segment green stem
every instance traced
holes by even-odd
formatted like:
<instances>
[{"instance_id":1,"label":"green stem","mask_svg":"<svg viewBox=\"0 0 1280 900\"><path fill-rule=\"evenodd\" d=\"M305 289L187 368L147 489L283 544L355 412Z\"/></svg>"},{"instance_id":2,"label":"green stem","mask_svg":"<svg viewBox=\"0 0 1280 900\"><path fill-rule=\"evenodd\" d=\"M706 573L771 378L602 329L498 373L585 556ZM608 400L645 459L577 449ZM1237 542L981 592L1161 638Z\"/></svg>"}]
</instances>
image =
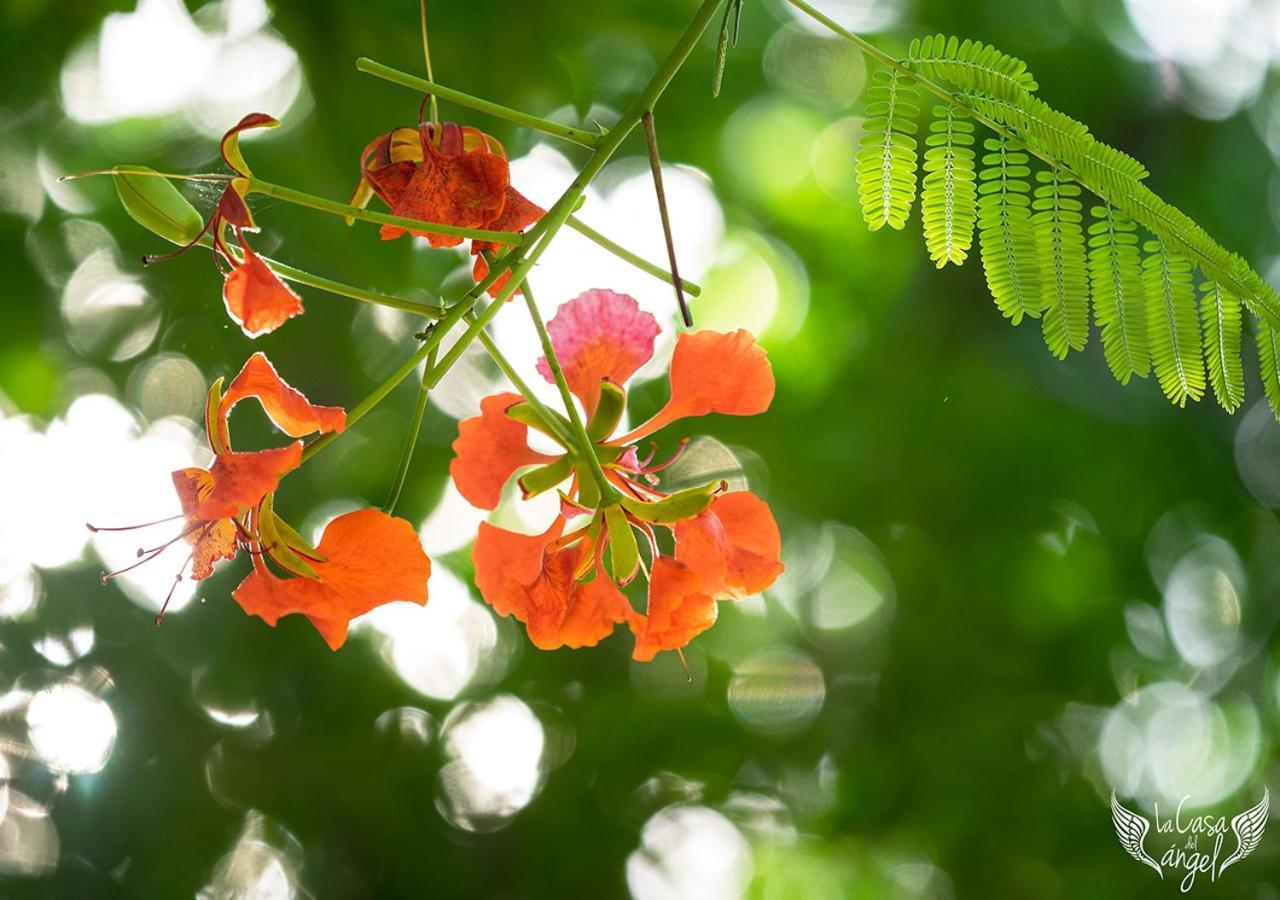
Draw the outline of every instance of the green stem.
<instances>
[{"instance_id":1,"label":"green stem","mask_svg":"<svg viewBox=\"0 0 1280 900\"><path fill-rule=\"evenodd\" d=\"M596 147L602 136L598 133L575 128L515 110L443 85L405 73L362 56L356 63L356 68L360 71L388 81L459 105L590 148Z\"/></svg>"},{"instance_id":2,"label":"green stem","mask_svg":"<svg viewBox=\"0 0 1280 900\"><path fill-rule=\"evenodd\" d=\"M412 459L421 427L429 394L428 378L434 364L437 346L431 349L426 358L424 371L402 453L396 476L391 490L383 509L388 515L392 514L401 494Z\"/></svg>"},{"instance_id":3,"label":"green stem","mask_svg":"<svg viewBox=\"0 0 1280 900\"><path fill-rule=\"evenodd\" d=\"M264 181L255 177L248 180L248 192L262 194L287 202L350 219L355 219L417 231L487 241L507 245L520 245L525 238L519 233L468 228L390 215L363 209Z\"/></svg>"},{"instance_id":4,"label":"green stem","mask_svg":"<svg viewBox=\"0 0 1280 900\"><path fill-rule=\"evenodd\" d=\"M635 267L668 284L674 284L675 280L671 273L624 248L572 215L567 222L568 227L578 232L599 246ZM700 286L680 276L680 281L686 293L694 297L700 296L702 290Z\"/></svg>"},{"instance_id":5,"label":"green stem","mask_svg":"<svg viewBox=\"0 0 1280 900\"><path fill-rule=\"evenodd\" d=\"M259 256L274 272L289 281L362 302L373 304L431 318L438 318L446 312L441 306L427 304L369 289L362 288L316 275L264 256ZM234 245L228 244L228 250L238 263L242 259L242 254ZM200 246L212 247L212 240L206 236L197 241Z\"/></svg>"},{"instance_id":6,"label":"green stem","mask_svg":"<svg viewBox=\"0 0 1280 900\"><path fill-rule=\"evenodd\" d=\"M433 354L448 330L470 310L474 303L474 298L470 296L450 307L415 353L390 376L347 414L345 427L350 428L376 406L428 357ZM335 440L340 434L332 432L322 436L305 448L300 463L305 463ZM438 366L430 370L429 387L433 387L439 380L440 370Z\"/></svg>"},{"instance_id":7,"label":"green stem","mask_svg":"<svg viewBox=\"0 0 1280 900\"><path fill-rule=\"evenodd\" d=\"M587 463L601 496L603 505L616 497L617 492L608 481L595 450L595 445L588 434L567 382L545 324L532 294L528 281L522 286L527 309L536 329L545 357L551 370L572 428L580 457Z\"/></svg>"},{"instance_id":8,"label":"green stem","mask_svg":"<svg viewBox=\"0 0 1280 900\"><path fill-rule=\"evenodd\" d=\"M559 419L550 412L514 368L487 332L482 330L477 334L477 338L503 374L533 408L548 429L558 435L562 444L568 445L573 437L565 431ZM464 318L469 324L474 322L474 317L469 315Z\"/></svg>"}]
</instances>

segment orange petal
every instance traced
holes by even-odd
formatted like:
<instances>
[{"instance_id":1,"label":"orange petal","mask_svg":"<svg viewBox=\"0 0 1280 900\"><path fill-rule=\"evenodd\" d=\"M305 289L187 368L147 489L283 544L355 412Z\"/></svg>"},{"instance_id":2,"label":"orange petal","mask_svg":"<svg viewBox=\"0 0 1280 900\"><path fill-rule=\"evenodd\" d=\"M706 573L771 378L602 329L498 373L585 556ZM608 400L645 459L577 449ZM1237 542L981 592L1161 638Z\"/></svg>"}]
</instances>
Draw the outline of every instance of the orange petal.
<instances>
[{"instance_id":1,"label":"orange petal","mask_svg":"<svg viewBox=\"0 0 1280 900\"><path fill-rule=\"evenodd\" d=\"M201 500L195 517L204 520L227 519L239 514L242 508L256 507L266 494L274 491L283 475L297 467L301 459L302 445L299 441L286 447L254 452L233 452L218 454L210 471L212 486Z\"/></svg>"},{"instance_id":2,"label":"orange petal","mask_svg":"<svg viewBox=\"0 0 1280 900\"><path fill-rule=\"evenodd\" d=\"M462 131L456 124L444 123L440 148L432 140L432 125L421 125L422 159L391 211L396 216L468 228L484 228L502 213L509 179L509 167L505 157L490 152L483 143L471 150L463 151ZM415 234L427 238L433 247L453 247L462 243L463 238L414 230ZM382 230L383 239L398 237L405 229L385 225Z\"/></svg>"},{"instance_id":3,"label":"orange petal","mask_svg":"<svg viewBox=\"0 0 1280 900\"><path fill-rule=\"evenodd\" d=\"M504 191L504 202L501 214L484 227L491 230L518 233L541 218L546 211L532 202L509 184ZM496 242L473 240L470 253L477 255L485 251L498 252L504 245Z\"/></svg>"},{"instance_id":4,"label":"orange petal","mask_svg":"<svg viewBox=\"0 0 1280 900\"><path fill-rule=\"evenodd\" d=\"M481 415L460 422L458 437L453 444L455 456L450 465L450 472L459 491L472 505L482 509L494 509L500 500L502 489L513 474L522 467L552 462L556 458L531 450L527 444L528 427L509 418L505 412L524 398L511 392L487 396L481 403Z\"/></svg>"},{"instance_id":5,"label":"orange petal","mask_svg":"<svg viewBox=\"0 0 1280 900\"><path fill-rule=\"evenodd\" d=\"M718 496L700 515L677 523L675 530L675 557L701 577L701 590L714 597L739 598L760 592L771 586L785 568L780 561L781 540L779 531L768 504L750 492L739 491Z\"/></svg>"},{"instance_id":6,"label":"orange petal","mask_svg":"<svg viewBox=\"0 0 1280 900\"><path fill-rule=\"evenodd\" d=\"M670 369L670 400L654 417L625 436L612 442L616 444L628 443L647 435L680 418L717 413L742 416L759 414L767 410L774 396L775 380L766 353L756 342L754 336L744 330L726 333L703 331L682 333L677 340Z\"/></svg>"},{"instance_id":7,"label":"orange petal","mask_svg":"<svg viewBox=\"0 0 1280 900\"><path fill-rule=\"evenodd\" d=\"M626 599L602 572L586 584L575 581L574 576L593 547L584 539L569 547L548 552L548 545L560 536L565 521L560 517L541 535L521 535L481 522L473 551L477 585L483 598L501 615L509 615L526 624L531 643L544 650L593 646L612 632L616 623L627 621L635 615Z\"/></svg>"},{"instance_id":8,"label":"orange petal","mask_svg":"<svg viewBox=\"0 0 1280 900\"><path fill-rule=\"evenodd\" d=\"M219 405L218 416L222 429L235 405L249 397L258 399L269 418L282 431L292 437L301 437L314 433L343 432L346 422L346 412L340 407L320 406L310 403L302 393L285 382L265 355L260 351L250 357L228 387Z\"/></svg>"},{"instance_id":9,"label":"orange petal","mask_svg":"<svg viewBox=\"0 0 1280 900\"><path fill-rule=\"evenodd\" d=\"M483 256L476 255L473 265L473 280L478 284L488 277L490 268ZM510 271L501 274L485 291L492 297L497 297L510 280ZM522 290L518 287L512 294L523 294Z\"/></svg>"},{"instance_id":10,"label":"orange petal","mask_svg":"<svg viewBox=\"0 0 1280 900\"><path fill-rule=\"evenodd\" d=\"M230 316L242 329L247 336L253 338L273 331L289 319L304 312L299 296L278 277L247 244L242 242L243 260L227 275L223 288L223 299Z\"/></svg>"},{"instance_id":11,"label":"orange petal","mask_svg":"<svg viewBox=\"0 0 1280 900\"><path fill-rule=\"evenodd\" d=\"M670 557L660 556L654 563L649 588L648 614L631 622L636 638L633 660L650 661L661 651L683 648L696 636L711 627L716 622L717 612L715 600L700 590L701 579L698 574Z\"/></svg>"},{"instance_id":12,"label":"orange petal","mask_svg":"<svg viewBox=\"0 0 1280 900\"><path fill-rule=\"evenodd\" d=\"M641 310L633 297L602 289L590 290L563 304L546 326L570 390L581 400L589 417L593 413L599 399L601 380L608 378L621 386L652 357L654 340L660 329L655 317ZM538 361L538 370L548 382L555 382L545 356Z\"/></svg>"},{"instance_id":13,"label":"orange petal","mask_svg":"<svg viewBox=\"0 0 1280 900\"><path fill-rule=\"evenodd\" d=\"M212 474L204 468L192 467L173 472L172 477L186 520L184 527L185 539L192 547L192 569L190 577L194 580L202 580L212 574L214 564L220 560L233 558L237 551L237 529L229 519L202 521L197 515L200 504L213 491L214 481Z\"/></svg>"},{"instance_id":14,"label":"orange petal","mask_svg":"<svg viewBox=\"0 0 1280 900\"><path fill-rule=\"evenodd\" d=\"M259 616L272 627L284 614L299 613L306 615L334 651L345 642L350 620L388 602L403 601L426 604L430 563L411 524L375 509L364 509L339 516L329 523L317 549L325 561L312 563L318 578L295 577L281 580L259 565L232 593L246 614Z\"/></svg>"}]
</instances>

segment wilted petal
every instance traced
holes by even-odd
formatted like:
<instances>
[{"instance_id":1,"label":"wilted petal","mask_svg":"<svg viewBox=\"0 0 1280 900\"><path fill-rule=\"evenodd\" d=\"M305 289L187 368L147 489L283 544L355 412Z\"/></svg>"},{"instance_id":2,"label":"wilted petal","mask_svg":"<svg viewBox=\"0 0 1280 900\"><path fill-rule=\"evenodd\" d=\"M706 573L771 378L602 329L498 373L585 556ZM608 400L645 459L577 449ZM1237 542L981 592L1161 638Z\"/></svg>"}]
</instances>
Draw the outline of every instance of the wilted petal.
<instances>
[{"instance_id":1,"label":"wilted petal","mask_svg":"<svg viewBox=\"0 0 1280 900\"><path fill-rule=\"evenodd\" d=\"M212 574L214 564L220 560L234 558L237 551L237 529L230 519L207 521L200 518L198 512L201 504L212 492L214 484L213 476L207 469L192 467L172 472L172 478L186 521L184 527L185 539L192 547L192 569L190 577L194 580L202 580Z\"/></svg>"},{"instance_id":2,"label":"wilted petal","mask_svg":"<svg viewBox=\"0 0 1280 900\"><path fill-rule=\"evenodd\" d=\"M223 299L230 316L250 338L272 332L289 319L304 312L299 296L278 277L246 243L242 243L243 260L226 276L223 288Z\"/></svg>"},{"instance_id":3,"label":"wilted petal","mask_svg":"<svg viewBox=\"0 0 1280 900\"><path fill-rule=\"evenodd\" d=\"M337 650L345 642L350 620L388 602L399 601L426 604L430 563L411 524L402 519L392 517L376 509L364 509L339 516L328 524L316 552L326 559L312 563L318 578L277 578L258 560L253 571L232 594L246 613L259 616L273 627L281 616L293 613L305 614L332 649Z\"/></svg>"},{"instance_id":4,"label":"wilted petal","mask_svg":"<svg viewBox=\"0 0 1280 900\"><path fill-rule=\"evenodd\" d=\"M252 397L258 399L269 418L279 429L292 437L301 437L314 433L343 432L347 416L343 408L311 404L306 396L283 380L264 353L258 352L250 357L228 387L219 406L219 420L224 425L233 407L242 400Z\"/></svg>"},{"instance_id":5,"label":"wilted petal","mask_svg":"<svg viewBox=\"0 0 1280 900\"><path fill-rule=\"evenodd\" d=\"M655 317L642 310L632 297L601 288L586 292L562 305L547 326L555 354L561 365L569 388L582 402L589 416L594 411L599 399L601 381L606 378L621 386L652 357L654 341L660 329ZM538 361L538 370L549 383L555 381L546 357Z\"/></svg>"},{"instance_id":6,"label":"wilted petal","mask_svg":"<svg viewBox=\"0 0 1280 900\"><path fill-rule=\"evenodd\" d=\"M391 209L395 216L467 228L485 228L502 213L509 179L509 167L505 157L492 153L482 144L471 150L464 150L462 128L446 122L442 127L441 147L436 147L432 139L432 125L424 124L420 129L423 158ZM433 247L452 247L462 243L463 238L415 230L415 234L427 238ZM382 239L393 239L403 234L406 229L393 226L382 226Z\"/></svg>"}]
</instances>

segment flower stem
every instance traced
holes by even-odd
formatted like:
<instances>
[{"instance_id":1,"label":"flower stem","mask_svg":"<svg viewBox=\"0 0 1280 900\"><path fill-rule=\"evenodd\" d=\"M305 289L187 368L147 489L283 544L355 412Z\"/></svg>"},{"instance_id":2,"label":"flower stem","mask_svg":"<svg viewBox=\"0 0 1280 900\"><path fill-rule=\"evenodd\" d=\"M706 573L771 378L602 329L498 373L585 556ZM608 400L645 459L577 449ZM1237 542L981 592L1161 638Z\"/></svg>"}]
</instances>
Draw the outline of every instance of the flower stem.
<instances>
[{"instance_id":1,"label":"flower stem","mask_svg":"<svg viewBox=\"0 0 1280 900\"><path fill-rule=\"evenodd\" d=\"M671 273L624 248L590 227L576 217L572 216L567 221L568 227L578 232L599 246L644 272L668 284L675 284L675 278ZM695 297L700 296L701 292L700 286L681 277L680 280L686 293Z\"/></svg>"},{"instance_id":2,"label":"flower stem","mask_svg":"<svg viewBox=\"0 0 1280 900\"><path fill-rule=\"evenodd\" d=\"M567 445L573 437L565 432L560 420L549 411L511 364L487 332L481 329L476 336L499 369L536 412L547 428L559 436L562 443ZM492 270L496 264L491 254L487 252L484 255ZM475 321L475 317L469 314L463 318L470 324Z\"/></svg>"},{"instance_id":3,"label":"flower stem","mask_svg":"<svg viewBox=\"0 0 1280 900\"><path fill-rule=\"evenodd\" d=\"M350 219L355 219L423 232L488 241L506 245L519 245L524 240L520 233L467 228L439 223L433 223L371 211L330 200L255 178L248 179L248 192L261 194L294 204Z\"/></svg>"},{"instance_id":4,"label":"flower stem","mask_svg":"<svg viewBox=\"0 0 1280 900\"><path fill-rule=\"evenodd\" d=\"M401 71L361 56L356 63L356 68L360 71L388 81L459 105L593 149L597 146L602 136L598 133L571 127L509 108Z\"/></svg>"},{"instance_id":5,"label":"flower stem","mask_svg":"<svg viewBox=\"0 0 1280 900\"><path fill-rule=\"evenodd\" d=\"M476 300L473 296L469 296L451 306L413 355L346 415L346 425L348 429L375 407L420 364L433 354L448 330L470 310ZM306 447L302 455L300 464L306 462L335 440L339 435L335 431L324 435ZM439 380L440 371L438 366L429 370L428 387L433 387Z\"/></svg>"},{"instance_id":6,"label":"flower stem","mask_svg":"<svg viewBox=\"0 0 1280 900\"><path fill-rule=\"evenodd\" d=\"M569 387L548 332L527 280L523 288L526 305L537 332L546 359L561 397L572 428L579 455L587 463L601 496L602 504L606 504L616 496L617 492L608 481L595 450L595 445L588 434Z\"/></svg>"},{"instance_id":7,"label":"flower stem","mask_svg":"<svg viewBox=\"0 0 1280 900\"><path fill-rule=\"evenodd\" d=\"M446 313L443 307L424 303L355 286L313 274L262 255L261 258L278 275L289 281L362 302L373 304L431 318L438 318ZM228 251L238 263L243 259L242 253L234 245L228 244ZM212 240L205 235L197 243L201 246L212 247Z\"/></svg>"},{"instance_id":8,"label":"flower stem","mask_svg":"<svg viewBox=\"0 0 1280 900\"><path fill-rule=\"evenodd\" d=\"M434 365L438 344L432 347L426 358L424 371L395 479L387 500L382 508L389 516L393 513L405 483L420 431L430 389L428 382L430 372Z\"/></svg>"}]
</instances>

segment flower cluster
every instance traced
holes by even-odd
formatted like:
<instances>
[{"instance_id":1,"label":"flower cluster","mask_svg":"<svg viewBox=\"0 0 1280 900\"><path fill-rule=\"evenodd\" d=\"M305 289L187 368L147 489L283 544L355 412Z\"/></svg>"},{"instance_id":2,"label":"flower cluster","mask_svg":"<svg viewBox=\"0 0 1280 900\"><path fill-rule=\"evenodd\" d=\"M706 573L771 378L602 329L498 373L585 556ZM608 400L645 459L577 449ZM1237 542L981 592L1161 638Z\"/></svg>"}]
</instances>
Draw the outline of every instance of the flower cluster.
<instances>
[{"instance_id":1,"label":"flower cluster","mask_svg":"<svg viewBox=\"0 0 1280 900\"><path fill-rule=\"evenodd\" d=\"M588 416L587 427L605 482L598 485L580 447L566 446L564 455L549 456L528 447L528 426L537 422L533 409L517 394L501 393L484 399L481 414L460 424L451 471L461 495L480 509L494 509L507 482L519 470L528 469L517 481L526 498L566 483L558 514L542 534L524 535L482 522L473 550L477 586L485 600L500 614L513 616L525 624L531 641L542 649L593 646L624 622L636 636L634 658L649 661L658 651L679 649L715 622L718 600L754 594L770 586L781 571L779 531L767 504L748 491L726 492L721 481L672 494L662 491L657 473L671 463L639 458L636 443L679 419L713 413L746 416L765 412L774 395L774 378L765 354L748 332L697 331L678 336L670 366L670 398L646 423L615 436L626 406L625 382L651 358L659 324L629 296L594 289L563 305L547 327L568 385ZM621 590L645 567L649 583L644 612L636 612ZM661 531L668 531L674 550L665 553ZM648 551L648 565L638 547L638 534ZM551 381L547 359L538 368Z\"/></svg>"},{"instance_id":2,"label":"flower cluster","mask_svg":"<svg viewBox=\"0 0 1280 900\"><path fill-rule=\"evenodd\" d=\"M314 405L281 378L264 354L252 355L224 393L221 378L209 390L205 415L208 440L215 459L208 468L189 467L171 474L186 526L178 537L150 551L140 551L139 565L153 559L179 539L190 544L191 579L201 580L211 576L216 562L233 558L242 547L253 557L253 571L231 594L243 609L273 625L285 614L304 614L334 650L343 645L351 619L394 599L426 604L430 563L411 524L375 509L361 509L338 517L328 524L318 546L314 547L274 511L274 494L281 479L300 464L303 446L299 439L282 447L255 451L235 451L231 445L229 419L233 408L244 399L255 398L278 429L293 438L344 430L347 414L340 408ZM105 580L121 572L103 575Z\"/></svg>"},{"instance_id":3,"label":"flower cluster","mask_svg":"<svg viewBox=\"0 0 1280 900\"><path fill-rule=\"evenodd\" d=\"M656 449L642 459L637 444L679 420L715 413L740 416L763 414L774 398L774 375L765 353L747 331L680 333L670 361L670 398L650 419L631 429L622 428L628 401L625 385L653 356L659 323L629 296L595 289L563 304L547 327L548 356L536 364L544 378L559 385L568 409L555 413L531 396L504 392L483 399L479 416L460 422L450 471L460 493L477 508L494 510L513 477L525 497L558 490L557 514L540 534L522 534L482 522L472 547L476 586L495 612L523 621L534 645L546 649L595 645L624 623L635 637L634 658L644 661L665 650L679 650L716 621L718 602L764 591L781 573L779 530L766 502L718 480L675 491L664 486L664 471L683 451L655 464ZM274 497L281 481L305 461L303 437L341 434L348 422L343 408L315 405L281 378L264 354L256 353L226 387L219 378L209 390L204 419L213 462L172 473L184 527L168 544L139 553L141 565L181 540L192 548L178 576L200 580L245 549L253 569L231 594L244 611L273 625L285 614L303 614L334 650L344 643L351 620L386 602L425 602L431 564L410 524L379 509L361 509L333 519L315 547L277 513ZM415 128L397 128L368 144L361 157L361 179L351 205L362 210L375 195L399 218L423 223L421 229L384 223L383 240L414 233L436 247L457 247L464 238L437 229L471 231L474 279L483 284L503 245L492 240L533 226L545 212L513 188L503 146L481 131L451 123L424 123ZM244 238L256 226L245 199L256 187L238 144L241 131L278 124L268 116L252 113L226 133L219 149L233 174L206 224L177 254L201 242L211 245L224 280L223 299L232 317L250 338L268 333L302 311L301 301ZM290 443L250 452L232 448L230 418L235 406L252 397ZM561 452L539 453L528 442L530 426L553 438ZM487 290L497 296L512 273L506 268ZM395 386L380 387L375 403Z\"/></svg>"}]
</instances>

